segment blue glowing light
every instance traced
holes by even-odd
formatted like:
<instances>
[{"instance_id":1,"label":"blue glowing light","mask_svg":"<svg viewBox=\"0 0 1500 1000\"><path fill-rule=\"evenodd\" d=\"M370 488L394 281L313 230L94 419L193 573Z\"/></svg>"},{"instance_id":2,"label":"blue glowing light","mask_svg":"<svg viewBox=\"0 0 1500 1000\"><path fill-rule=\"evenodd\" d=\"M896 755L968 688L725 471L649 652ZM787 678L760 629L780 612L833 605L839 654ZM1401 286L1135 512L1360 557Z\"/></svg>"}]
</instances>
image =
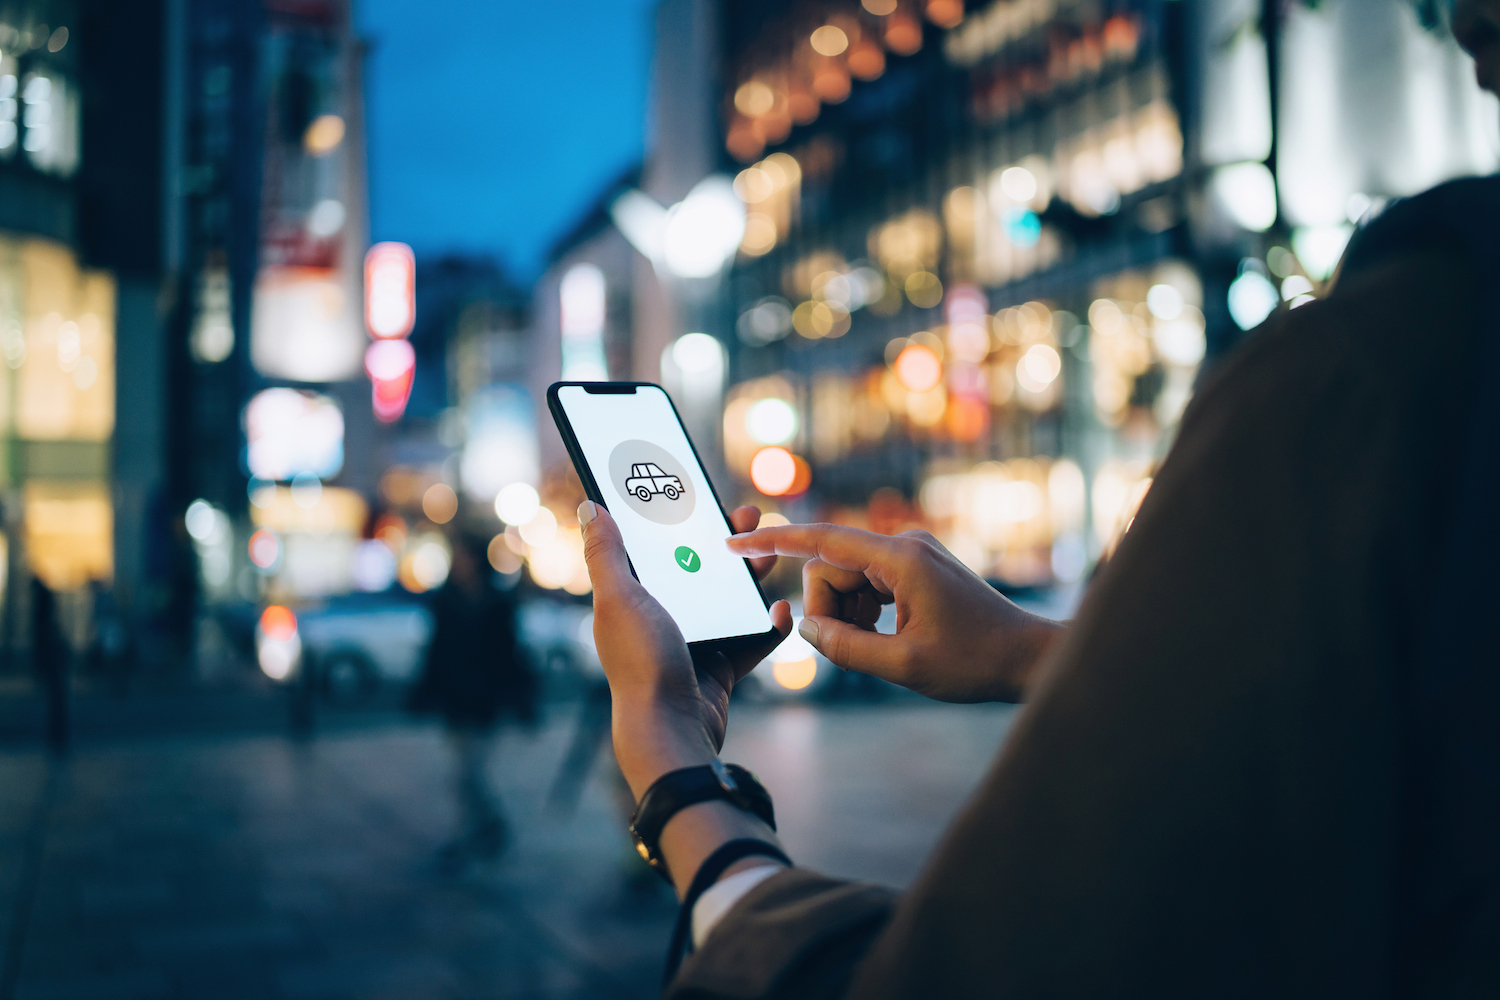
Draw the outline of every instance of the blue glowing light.
<instances>
[{"instance_id":1,"label":"blue glowing light","mask_svg":"<svg viewBox=\"0 0 1500 1000\"><path fill-rule=\"evenodd\" d=\"M1003 231L1007 239L1016 247L1025 249L1033 247L1038 243L1041 233L1041 223L1036 213L1022 206L1011 206L1004 211L1001 221Z\"/></svg>"}]
</instances>

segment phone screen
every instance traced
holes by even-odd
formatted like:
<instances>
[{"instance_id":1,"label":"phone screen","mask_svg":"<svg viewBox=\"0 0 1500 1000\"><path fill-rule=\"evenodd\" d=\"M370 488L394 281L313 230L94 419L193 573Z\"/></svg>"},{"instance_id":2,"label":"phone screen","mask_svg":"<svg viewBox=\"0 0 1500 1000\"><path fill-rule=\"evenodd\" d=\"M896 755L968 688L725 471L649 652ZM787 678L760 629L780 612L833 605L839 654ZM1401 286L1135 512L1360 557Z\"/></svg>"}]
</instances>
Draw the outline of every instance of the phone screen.
<instances>
[{"instance_id":1,"label":"phone screen","mask_svg":"<svg viewBox=\"0 0 1500 1000\"><path fill-rule=\"evenodd\" d=\"M581 386L563 384L555 393L583 459L605 504L619 526L626 549L639 580L673 617L688 643L764 634L771 628L768 610L744 560L729 551L724 542L732 532L666 393L658 386L638 385L635 392L591 393Z\"/></svg>"}]
</instances>

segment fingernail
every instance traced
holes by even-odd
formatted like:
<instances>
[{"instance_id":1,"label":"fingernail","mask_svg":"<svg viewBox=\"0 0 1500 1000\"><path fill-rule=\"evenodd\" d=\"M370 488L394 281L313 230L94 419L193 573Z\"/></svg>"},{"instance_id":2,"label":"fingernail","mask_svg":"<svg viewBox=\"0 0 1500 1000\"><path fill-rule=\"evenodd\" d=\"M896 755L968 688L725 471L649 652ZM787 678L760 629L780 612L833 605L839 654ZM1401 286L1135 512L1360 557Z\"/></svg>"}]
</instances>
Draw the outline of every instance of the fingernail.
<instances>
[{"instance_id":1,"label":"fingernail","mask_svg":"<svg viewBox=\"0 0 1500 1000\"><path fill-rule=\"evenodd\" d=\"M803 618L798 626L798 631L802 638L816 647L819 640L819 624L809 619Z\"/></svg>"},{"instance_id":2,"label":"fingernail","mask_svg":"<svg viewBox=\"0 0 1500 1000\"><path fill-rule=\"evenodd\" d=\"M585 527L593 521L597 516L597 509L595 503L588 500L586 500L579 505L577 512L578 520L581 527Z\"/></svg>"}]
</instances>

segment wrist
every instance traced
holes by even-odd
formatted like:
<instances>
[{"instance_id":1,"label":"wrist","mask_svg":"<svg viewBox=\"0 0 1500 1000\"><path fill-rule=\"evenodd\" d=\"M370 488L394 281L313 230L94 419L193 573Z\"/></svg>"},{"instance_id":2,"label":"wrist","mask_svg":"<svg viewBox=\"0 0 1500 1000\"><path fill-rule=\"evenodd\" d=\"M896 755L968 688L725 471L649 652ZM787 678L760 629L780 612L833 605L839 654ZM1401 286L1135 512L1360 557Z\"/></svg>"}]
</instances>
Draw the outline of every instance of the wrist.
<instances>
[{"instance_id":1,"label":"wrist","mask_svg":"<svg viewBox=\"0 0 1500 1000\"><path fill-rule=\"evenodd\" d=\"M1023 701L1037 674L1037 668L1051 646L1066 630L1066 625L1023 611L1026 618L1013 635L1010 642L1003 647L1007 649L1006 663L1000 672L1004 689L997 693L997 700L1015 702Z\"/></svg>"},{"instance_id":2,"label":"wrist","mask_svg":"<svg viewBox=\"0 0 1500 1000\"><path fill-rule=\"evenodd\" d=\"M652 698L636 702L616 699L613 709L613 741L617 762L637 802L648 788L663 775L675 770L706 764L718 755L700 720Z\"/></svg>"},{"instance_id":3,"label":"wrist","mask_svg":"<svg viewBox=\"0 0 1500 1000\"><path fill-rule=\"evenodd\" d=\"M761 840L779 847L780 843L775 832L756 816L722 800L714 800L687 807L678 812L664 827L660 839L660 848L679 898L683 896L704 860L721 845L731 840L748 839ZM781 863L762 856L757 856L737 863L722 873L721 877L757 865Z\"/></svg>"}]
</instances>

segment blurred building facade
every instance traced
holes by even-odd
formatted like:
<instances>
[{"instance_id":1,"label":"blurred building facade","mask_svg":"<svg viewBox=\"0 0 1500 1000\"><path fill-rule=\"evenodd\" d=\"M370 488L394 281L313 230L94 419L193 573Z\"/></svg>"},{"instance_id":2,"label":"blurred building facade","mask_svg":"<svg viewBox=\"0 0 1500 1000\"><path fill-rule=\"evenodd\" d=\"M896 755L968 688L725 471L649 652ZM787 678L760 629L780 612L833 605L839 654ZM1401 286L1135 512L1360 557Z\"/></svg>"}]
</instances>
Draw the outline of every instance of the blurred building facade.
<instances>
[{"instance_id":1,"label":"blurred building facade","mask_svg":"<svg viewBox=\"0 0 1500 1000\"><path fill-rule=\"evenodd\" d=\"M166 382L160 366L174 245L168 235L168 190L165 174L168 18L162 5L40 1L8 4L0 14L0 335L6 356L0 407L6 443L3 472L3 607L0 646L9 655L31 647L30 583L34 577L61 594L62 622L75 645L90 640L92 593L114 586L118 605L143 614L153 599L139 539L147 531L149 496L163 463L161 414L155 402Z\"/></svg>"},{"instance_id":2,"label":"blurred building facade","mask_svg":"<svg viewBox=\"0 0 1500 1000\"><path fill-rule=\"evenodd\" d=\"M716 98L721 10L715 0L663 0L654 11L651 97L644 160L607 183L550 251L548 267L532 290L529 328L530 360L526 385L536 417L539 508L524 507L506 519L506 534L529 579L544 589L586 594L589 587L575 511L584 494L546 407L545 391L553 381L628 380L666 383L716 480L718 428L725 360L721 343L709 333L719 311L716 273L734 248L694 239L683 241L686 259L708 261L707 270L672 265L670 219L701 206L711 215L734 197L718 169L721 156Z\"/></svg>"},{"instance_id":3,"label":"blurred building facade","mask_svg":"<svg viewBox=\"0 0 1500 1000\"><path fill-rule=\"evenodd\" d=\"M376 480L370 386L364 372L363 259L367 243L360 46L343 0L154 0L126 5L92 0L34 0L0 10L0 330L7 361L0 406L7 442L4 467L4 649L23 652L29 645L28 582L33 575L61 593L66 626L80 650L96 640L107 613L113 654L169 670L192 662L194 629L204 607L227 600L257 602L274 589L347 589L349 559L324 568L331 533L345 549L357 542ZM278 534L275 558L260 566L248 540L262 527Z\"/></svg>"},{"instance_id":4,"label":"blurred building facade","mask_svg":"<svg viewBox=\"0 0 1500 1000\"><path fill-rule=\"evenodd\" d=\"M716 332L731 354L721 442L740 490L799 519L828 518L890 531L927 526L979 573L1017 587L1075 581L1127 526L1203 369L1276 308L1294 307L1322 290L1358 217L1384 201L1452 176L1496 169L1496 115L1452 41L1418 23L1418 8L1405 2L1290 4L1252 0L1069 2L922 0L750 3L723 4L720 169L731 170L748 215L739 254L726 276Z\"/></svg>"},{"instance_id":5,"label":"blurred building facade","mask_svg":"<svg viewBox=\"0 0 1500 1000\"><path fill-rule=\"evenodd\" d=\"M379 476L379 422L365 359L372 336L366 311L366 252L369 247L363 97L364 44L354 33L348 0L235 0L229 3L188 1L181 8L180 92L182 285L172 341L169 434L168 506L179 530L171 633L197 636L191 657L200 663L223 658L222 610L320 599L354 590L358 558ZM410 328L410 294L395 303L406 323L390 336L399 341Z\"/></svg>"}]
</instances>

